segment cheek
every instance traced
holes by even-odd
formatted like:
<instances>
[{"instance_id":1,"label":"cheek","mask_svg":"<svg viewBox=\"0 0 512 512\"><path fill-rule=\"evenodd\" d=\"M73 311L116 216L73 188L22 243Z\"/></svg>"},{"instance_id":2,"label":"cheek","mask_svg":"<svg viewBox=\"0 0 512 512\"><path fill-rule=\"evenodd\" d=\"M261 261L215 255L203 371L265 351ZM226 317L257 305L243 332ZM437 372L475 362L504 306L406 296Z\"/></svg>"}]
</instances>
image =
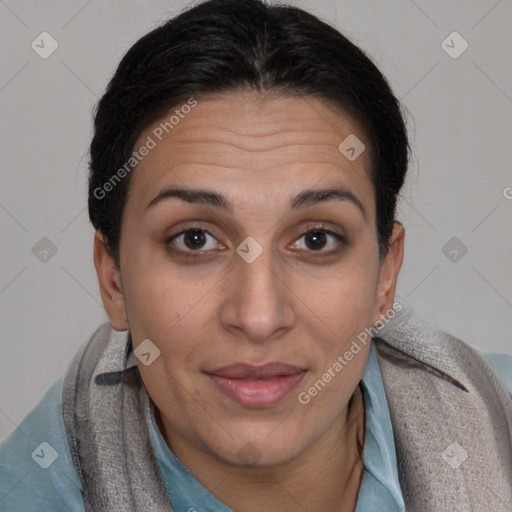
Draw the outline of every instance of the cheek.
<instances>
[{"instance_id":1,"label":"cheek","mask_svg":"<svg viewBox=\"0 0 512 512\"><path fill-rule=\"evenodd\" d=\"M319 319L333 334L345 336L356 333L351 331L366 327L371 323L376 296L378 277L378 267L374 261L370 262L359 256L348 258L327 272L318 273L307 276L303 274L297 274L294 285L294 291L297 290L296 295L311 313Z\"/></svg>"},{"instance_id":2,"label":"cheek","mask_svg":"<svg viewBox=\"0 0 512 512\"><path fill-rule=\"evenodd\" d=\"M159 338L164 338L173 330L182 326L184 318L192 312L196 315L204 314L204 298L209 290L205 281L196 281L184 279L177 270L169 267L162 270L155 268L149 271L142 266L141 269L132 268L133 271L128 274L123 282L124 293L128 317L132 333L144 330Z\"/></svg>"},{"instance_id":3,"label":"cheek","mask_svg":"<svg viewBox=\"0 0 512 512\"><path fill-rule=\"evenodd\" d=\"M197 392L194 371L197 366L200 353L198 342L206 331L204 327L210 315L206 308L209 302L199 300L205 293L202 286L187 283L171 275L163 275L156 272L152 274L148 273L138 275L136 280L131 280L125 292L128 297L127 305L130 328L135 348L143 339L150 339L160 350L160 356L149 366L138 364L143 379L153 398L162 405L171 399L181 411L190 397Z\"/></svg>"},{"instance_id":4,"label":"cheek","mask_svg":"<svg viewBox=\"0 0 512 512\"><path fill-rule=\"evenodd\" d=\"M309 408L307 412L317 418L320 413L326 423L332 422L345 406L363 374L368 355L370 338L367 333L372 324L376 288L377 274L372 268L361 261L350 264L350 271L340 271L330 280L326 280L319 293L312 293L310 288L308 298L310 310L322 313L315 316L310 316L311 320L305 326L311 338L315 340L315 357L311 372L300 388L298 398L299 402ZM320 318L324 328L318 329L318 318Z\"/></svg>"},{"instance_id":5,"label":"cheek","mask_svg":"<svg viewBox=\"0 0 512 512\"><path fill-rule=\"evenodd\" d=\"M195 370L199 364L204 350L205 334L211 329L214 318L214 300L208 300L211 283L190 280L178 275L168 267L164 273L155 268L151 271L135 273L127 279L125 292L130 329L135 348L143 339L149 339L160 349L160 357L150 366L139 365L140 372L145 383L152 395L163 403L171 398L183 408L191 394L198 393ZM187 390L183 396L183 389Z\"/></svg>"}]
</instances>

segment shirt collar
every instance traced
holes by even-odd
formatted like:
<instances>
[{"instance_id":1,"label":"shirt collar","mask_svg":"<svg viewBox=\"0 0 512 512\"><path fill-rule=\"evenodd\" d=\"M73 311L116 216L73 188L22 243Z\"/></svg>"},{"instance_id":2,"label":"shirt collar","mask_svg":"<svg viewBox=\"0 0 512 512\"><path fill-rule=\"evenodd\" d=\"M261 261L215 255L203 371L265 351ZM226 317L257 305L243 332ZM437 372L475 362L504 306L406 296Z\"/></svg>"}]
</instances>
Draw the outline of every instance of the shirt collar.
<instances>
[{"instance_id":1,"label":"shirt collar","mask_svg":"<svg viewBox=\"0 0 512 512\"><path fill-rule=\"evenodd\" d=\"M359 494L356 512L364 512L378 510L396 512L406 510L399 482L395 446L390 415L381 374L373 341L370 346L368 359L361 383L364 395L366 418L366 428L365 445L362 458L365 469Z\"/></svg>"}]
</instances>

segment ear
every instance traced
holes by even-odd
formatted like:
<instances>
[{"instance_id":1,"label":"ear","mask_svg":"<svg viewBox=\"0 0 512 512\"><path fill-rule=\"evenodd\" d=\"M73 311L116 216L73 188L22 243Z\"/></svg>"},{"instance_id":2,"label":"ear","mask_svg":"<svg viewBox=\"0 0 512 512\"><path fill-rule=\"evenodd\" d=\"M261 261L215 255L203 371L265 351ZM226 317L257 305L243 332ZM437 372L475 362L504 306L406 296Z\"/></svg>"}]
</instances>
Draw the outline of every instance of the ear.
<instances>
[{"instance_id":1,"label":"ear","mask_svg":"<svg viewBox=\"0 0 512 512\"><path fill-rule=\"evenodd\" d=\"M376 303L374 312L373 325L378 320L382 320L387 316L386 313L390 311L393 307L397 279L403 260L405 231L403 225L395 221L390 241L388 251L381 263L378 283L377 288Z\"/></svg>"},{"instance_id":2,"label":"ear","mask_svg":"<svg viewBox=\"0 0 512 512\"><path fill-rule=\"evenodd\" d=\"M105 242L104 236L97 230L94 240L94 262L99 282L100 291L103 304L110 322L115 330L126 330L129 328L121 280L119 271L116 266L115 261L110 252Z\"/></svg>"}]
</instances>

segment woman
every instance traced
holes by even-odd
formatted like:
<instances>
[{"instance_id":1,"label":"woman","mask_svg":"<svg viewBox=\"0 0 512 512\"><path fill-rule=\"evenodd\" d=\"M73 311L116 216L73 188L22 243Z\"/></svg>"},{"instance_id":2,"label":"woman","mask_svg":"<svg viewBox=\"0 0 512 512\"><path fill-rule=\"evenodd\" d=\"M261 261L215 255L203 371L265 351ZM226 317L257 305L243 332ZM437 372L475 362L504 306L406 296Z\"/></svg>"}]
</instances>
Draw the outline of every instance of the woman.
<instances>
[{"instance_id":1,"label":"woman","mask_svg":"<svg viewBox=\"0 0 512 512\"><path fill-rule=\"evenodd\" d=\"M97 108L90 163L89 214L96 231L94 257L102 299L111 324L101 327L77 355L69 369L2 447L2 501L7 510L333 511L421 511L512 510L512 412L508 390L480 354L462 342L421 322L394 294L403 255L404 229L395 219L395 204L407 170L408 142L399 104L382 75L364 54L337 31L300 9L269 6L255 0L212 0L196 6L140 39L124 57ZM24 450L32 455L30 465L16 464Z\"/></svg>"}]
</instances>

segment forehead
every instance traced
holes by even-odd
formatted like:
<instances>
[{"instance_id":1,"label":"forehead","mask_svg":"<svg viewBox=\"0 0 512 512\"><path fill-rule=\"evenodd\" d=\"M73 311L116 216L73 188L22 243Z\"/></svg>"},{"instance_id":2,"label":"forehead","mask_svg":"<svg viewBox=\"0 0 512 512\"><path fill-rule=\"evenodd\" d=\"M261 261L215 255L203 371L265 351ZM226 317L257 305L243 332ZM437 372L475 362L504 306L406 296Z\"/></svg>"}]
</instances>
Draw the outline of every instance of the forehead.
<instances>
[{"instance_id":1,"label":"forehead","mask_svg":"<svg viewBox=\"0 0 512 512\"><path fill-rule=\"evenodd\" d=\"M130 188L131 201L148 203L162 188L171 185L216 189L234 198L261 196L273 201L284 201L290 196L281 192L301 191L309 187L321 187L340 184L348 188L364 202L369 210L373 211L373 189L370 176L369 142L355 121L321 100L310 96L302 97L268 95L252 92L238 92L204 97L177 105L143 131L135 145L135 150L145 144L152 147L138 165L132 174Z\"/></svg>"}]
</instances>

